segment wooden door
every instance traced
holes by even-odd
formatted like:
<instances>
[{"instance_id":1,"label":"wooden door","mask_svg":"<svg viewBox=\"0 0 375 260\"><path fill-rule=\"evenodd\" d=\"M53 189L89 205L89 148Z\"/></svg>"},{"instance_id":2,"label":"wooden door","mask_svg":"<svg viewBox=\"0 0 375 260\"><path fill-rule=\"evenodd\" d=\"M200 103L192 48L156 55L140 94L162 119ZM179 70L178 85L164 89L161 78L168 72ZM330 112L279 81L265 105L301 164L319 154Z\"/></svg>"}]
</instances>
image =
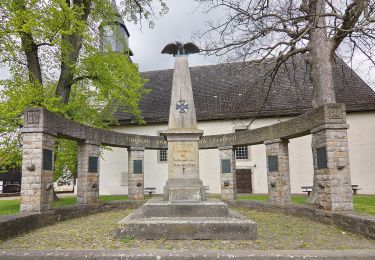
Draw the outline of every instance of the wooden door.
<instances>
[{"instance_id":1,"label":"wooden door","mask_svg":"<svg viewBox=\"0 0 375 260\"><path fill-rule=\"evenodd\" d=\"M237 193L252 193L252 181L251 176L252 174L251 169L236 169L236 179L237 189Z\"/></svg>"}]
</instances>

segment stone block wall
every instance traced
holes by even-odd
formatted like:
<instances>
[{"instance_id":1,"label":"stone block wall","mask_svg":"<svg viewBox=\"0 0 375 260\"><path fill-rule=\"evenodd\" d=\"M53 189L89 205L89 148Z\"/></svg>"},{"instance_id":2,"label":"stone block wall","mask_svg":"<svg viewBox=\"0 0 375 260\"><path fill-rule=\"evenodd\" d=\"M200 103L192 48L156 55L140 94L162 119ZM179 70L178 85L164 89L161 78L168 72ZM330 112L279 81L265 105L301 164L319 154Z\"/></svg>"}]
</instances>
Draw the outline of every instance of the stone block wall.
<instances>
[{"instance_id":1,"label":"stone block wall","mask_svg":"<svg viewBox=\"0 0 375 260\"><path fill-rule=\"evenodd\" d=\"M20 212L41 212L48 211L51 207L53 199L53 160L54 148L56 139L54 136L43 133L23 133L23 146L21 192L21 201ZM43 160L45 161L43 166Z\"/></svg>"},{"instance_id":2,"label":"stone block wall","mask_svg":"<svg viewBox=\"0 0 375 260\"><path fill-rule=\"evenodd\" d=\"M235 158L235 152L233 146L229 146L225 147L219 147L220 168L221 168L220 172L221 186L221 198L223 201L236 200L236 181Z\"/></svg>"},{"instance_id":3,"label":"stone block wall","mask_svg":"<svg viewBox=\"0 0 375 260\"><path fill-rule=\"evenodd\" d=\"M128 199L131 201L144 200L144 148L140 147L130 147L128 150Z\"/></svg>"},{"instance_id":4,"label":"stone block wall","mask_svg":"<svg viewBox=\"0 0 375 260\"><path fill-rule=\"evenodd\" d=\"M114 201L110 202L102 202L92 205L71 205L53 209L46 212L38 213L34 212L0 216L0 240L5 240L10 238L30 231L35 229L44 227L55 223L61 221L86 216L92 214L114 210L135 209L141 206L143 202Z\"/></svg>"},{"instance_id":5,"label":"stone block wall","mask_svg":"<svg viewBox=\"0 0 375 260\"><path fill-rule=\"evenodd\" d=\"M277 140L266 141L265 143L266 147L267 163L268 164L267 171L268 193L270 202L279 205L287 205L291 203L291 195L290 176L289 165L288 140L275 139Z\"/></svg>"},{"instance_id":6,"label":"stone block wall","mask_svg":"<svg viewBox=\"0 0 375 260\"><path fill-rule=\"evenodd\" d=\"M314 203L317 204L326 210L339 211L353 210L352 197L352 192L350 172L349 153L347 135L347 125L329 125L313 130L312 144L314 167L314 175L313 192L309 199L310 203Z\"/></svg>"},{"instance_id":7,"label":"stone block wall","mask_svg":"<svg viewBox=\"0 0 375 260\"><path fill-rule=\"evenodd\" d=\"M78 164L77 187L77 204L94 204L99 202L99 166L100 146L97 144L92 144L85 142L87 143L80 143L78 146ZM95 159L93 158L97 158L96 161L96 168L95 165ZM90 168L90 163L92 164Z\"/></svg>"}]
</instances>

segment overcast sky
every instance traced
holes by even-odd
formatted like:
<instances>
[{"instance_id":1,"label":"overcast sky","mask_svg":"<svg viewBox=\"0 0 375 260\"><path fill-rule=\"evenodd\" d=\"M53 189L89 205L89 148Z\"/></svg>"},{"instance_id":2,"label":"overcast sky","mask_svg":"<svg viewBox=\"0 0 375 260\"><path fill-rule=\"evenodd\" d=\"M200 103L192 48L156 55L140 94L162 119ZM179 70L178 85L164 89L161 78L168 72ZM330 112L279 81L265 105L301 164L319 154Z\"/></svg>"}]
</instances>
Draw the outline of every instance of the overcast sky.
<instances>
[{"instance_id":1,"label":"overcast sky","mask_svg":"<svg viewBox=\"0 0 375 260\"><path fill-rule=\"evenodd\" d=\"M145 24L141 30L140 26L128 23L126 25L130 34L129 44L134 54L133 61L137 63L141 71L157 70L162 69L173 68L173 56L159 53L166 44L178 40L184 42L192 41L192 35L199 30L204 29L205 23L209 17L207 14L203 14L202 10L194 0L165 0L166 3L169 8L169 12L165 15L155 21L155 27L151 30ZM189 60L190 66L205 65L215 63L215 59L210 57L206 57L202 55L190 55Z\"/></svg>"},{"instance_id":2,"label":"overcast sky","mask_svg":"<svg viewBox=\"0 0 375 260\"><path fill-rule=\"evenodd\" d=\"M137 63L141 71L168 69L173 68L173 57L170 55L163 55L160 53L162 49L166 44L177 40L185 42L192 40L193 34L199 30L204 30L207 19L213 19L215 22L221 15L219 14L208 16L194 0L165 0L169 10L168 14L155 21L156 23L154 29L149 29L146 24L141 30L140 26L128 23L126 24L130 33L129 45L134 54L133 61ZM369 73L369 68L370 64L364 64L363 61L366 58L357 56L354 63L350 65L375 91L375 76L372 69ZM202 55L190 55L189 60L190 66L206 65L220 62L213 57L206 57Z\"/></svg>"}]
</instances>

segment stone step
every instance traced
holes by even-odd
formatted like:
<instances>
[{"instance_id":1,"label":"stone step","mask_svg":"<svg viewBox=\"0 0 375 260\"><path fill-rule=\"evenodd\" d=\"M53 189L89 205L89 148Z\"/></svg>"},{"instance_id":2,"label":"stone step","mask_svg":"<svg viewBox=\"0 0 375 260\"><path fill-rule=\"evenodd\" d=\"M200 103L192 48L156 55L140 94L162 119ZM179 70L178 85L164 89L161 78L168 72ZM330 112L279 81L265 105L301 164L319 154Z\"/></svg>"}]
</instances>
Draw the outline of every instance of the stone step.
<instances>
[{"instance_id":1,"label":"stone step","mask_svg":"<svg viewBox=\"0 0 375 260\"><path fill-rule=\"evenodd\" d=\"M173 202L163 201L159 199L150 200L150 201L143 205L142 209L144 218L157 217L228 217L228 205L225 203L218 200L209 201L191 202Z\"/></svg>"},{"instance_id":2,"label":"stone step","mask_svg":"<svg viewBox=\"0 0 375 260\"><path fill-rule=\"evenodd\" d=\"M238 214L229 211L229 215L226 217L162 217L142 218L141 208L119 222L116 232L116 238L129 237L140 239L171 239L175 240L194 239L210 239L233 240L240 240L257 239L257 224L250 220L242 218L238 218Z\"/></svg>"}]
</instances>

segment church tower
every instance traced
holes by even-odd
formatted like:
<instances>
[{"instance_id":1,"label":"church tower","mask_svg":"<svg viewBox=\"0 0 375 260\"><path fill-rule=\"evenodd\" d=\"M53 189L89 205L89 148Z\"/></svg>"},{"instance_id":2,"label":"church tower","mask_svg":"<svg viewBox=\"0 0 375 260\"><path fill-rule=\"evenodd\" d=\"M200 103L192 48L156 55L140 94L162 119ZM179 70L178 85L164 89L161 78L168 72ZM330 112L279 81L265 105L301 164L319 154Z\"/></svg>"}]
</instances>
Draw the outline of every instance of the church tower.
<instances>
[{"instance_id":1,"label":"church tower","mask_svg":"<svg viewBox=\"0 0 375 260\"><path fill-rule=\"evenodd\" d=\"M134 55L129 47L129 39L130 35L125 25L124 21L121 17L115 0L110 0L115 15L113 18L113 20L105 23L104 22L99 26L100 34L100 45L101 51L105 52L109 49L115 52L132 56Z\"/></svg>"}]
</instances>

